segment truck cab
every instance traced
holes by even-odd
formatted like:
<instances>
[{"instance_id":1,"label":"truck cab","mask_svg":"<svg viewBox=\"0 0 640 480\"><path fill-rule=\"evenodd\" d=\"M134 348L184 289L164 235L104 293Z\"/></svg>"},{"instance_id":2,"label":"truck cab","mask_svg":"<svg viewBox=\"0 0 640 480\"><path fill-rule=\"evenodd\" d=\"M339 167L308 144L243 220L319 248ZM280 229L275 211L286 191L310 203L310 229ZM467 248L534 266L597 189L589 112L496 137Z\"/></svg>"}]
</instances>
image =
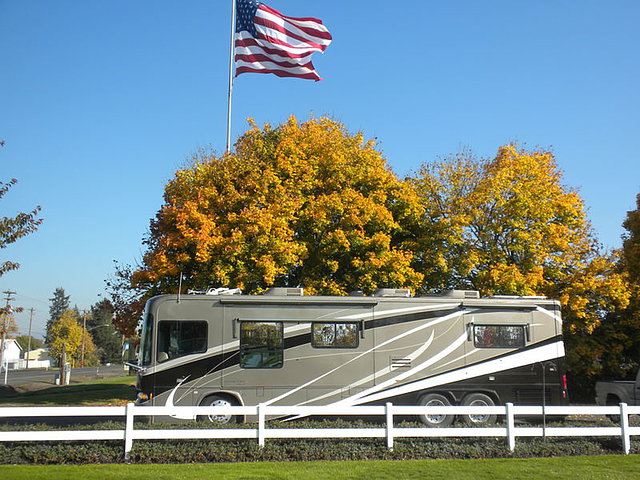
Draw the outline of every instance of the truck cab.
<instances>
[{"instance_id":1,"label":"truck cab","mask_svg":"<svg viewBox=\"0 0 640 480\"><path fill-rule=\"evenodd\" d=\"M623 403L634 406L640 405L640 369L639 367L635 381L605 381L596 383L596 403L603 406L610 405L616 405Z\"/></svg>"}]
</instances>

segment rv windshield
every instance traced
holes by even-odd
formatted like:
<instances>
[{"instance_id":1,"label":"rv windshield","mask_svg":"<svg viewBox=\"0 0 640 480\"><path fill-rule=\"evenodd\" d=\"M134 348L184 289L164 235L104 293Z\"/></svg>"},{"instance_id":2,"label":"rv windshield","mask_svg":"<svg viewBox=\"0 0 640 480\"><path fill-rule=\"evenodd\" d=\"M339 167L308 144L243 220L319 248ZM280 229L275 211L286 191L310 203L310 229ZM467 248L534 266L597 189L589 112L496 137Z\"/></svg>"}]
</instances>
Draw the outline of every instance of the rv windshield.
<instances>
[{"instance_id":1,"label":"rv windshield","mask_svg":"<svg viewBox=\"0 0 640 480\"><path fill-rule=\"evenodd\" d=\"M144 320L141 337L141 347L139 360L141 365L144 366L150 365L152 356L151 351L152 346L153 330L153 326L154 320L153 315L149 312L147 312L144 318Z\"/></svg>"}]
</instances>

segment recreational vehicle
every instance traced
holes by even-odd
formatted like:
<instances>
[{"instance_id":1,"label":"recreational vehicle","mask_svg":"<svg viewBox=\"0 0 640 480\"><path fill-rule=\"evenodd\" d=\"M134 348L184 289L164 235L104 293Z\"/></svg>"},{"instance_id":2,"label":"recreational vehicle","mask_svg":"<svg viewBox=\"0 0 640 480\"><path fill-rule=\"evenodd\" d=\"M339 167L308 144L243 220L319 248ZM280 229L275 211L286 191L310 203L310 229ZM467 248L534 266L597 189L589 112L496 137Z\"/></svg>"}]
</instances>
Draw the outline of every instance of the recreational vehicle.
<instances>
[{"instance_id":1,"label":"recreational vehicle","mask_svg":"<svg viewBox=\"0 0 640 480\"><path fill-rule=\"evenodd\" d=\"M568 403L559 302L541 297L519 297L501 296L481 298L476 291L452 291L442 295L412 297L406 289L382 289L371 296L306 296L300 288L274 288L261 295L244 295L235 290L217 289L204 294L161 295L147 301L138 358L138 404L166 406L231 405L355 405L393 403L399 405L491 405L509 402L522 405L560 405ZM433 415L420 417L426 425L445 426L454 421L451 415ZM469 423L495 421L495 416L466 415L462 419ZM244 419L220 415L209 419L225 423Z\"/></svg>"}]
</instances>

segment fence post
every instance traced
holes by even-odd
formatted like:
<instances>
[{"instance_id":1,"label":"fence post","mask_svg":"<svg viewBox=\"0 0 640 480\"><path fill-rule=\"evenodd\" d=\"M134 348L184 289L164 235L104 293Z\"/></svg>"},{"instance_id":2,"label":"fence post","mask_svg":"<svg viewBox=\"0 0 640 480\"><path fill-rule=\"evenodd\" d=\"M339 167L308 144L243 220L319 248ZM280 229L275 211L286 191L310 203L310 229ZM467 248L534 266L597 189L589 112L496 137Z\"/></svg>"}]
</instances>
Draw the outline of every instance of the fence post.
<instances>
[{"instance_id":1,"label":"fence post","mask_svg":"<svg viewBox=\"0 0 640 480\"><path fill-rule=\"evenodd\" d=\"M264 410L266 406L262 403L257 405L258 419L258 443L261 448L265 446L265 414Z\"/></svg>"},{"instance_id":2,"label":"fence post","mask_svg":"<svg viewBox=\"0 0 640 480\"><path fill-rule=\"evenodd\" d=\"M386 424L386 436L387 446L388 450L392 451L394 444L394 433L393 418L392 403L388 402L385 404Z\"/></svg>"},{"instance_id":3,"label":"fence post","mask_svg":"<svg viewBox=\"0 0 640 480\"><path fill-rule=\"evenodd\" d=\"M513 410L513 404L509 402L505 404L506 408L506 424L507 436L509 449L512 453L515 449L515 424Z\"/></svg>"},{"instance_id":4,"label":"fence post","mask_svg":"<svg viewBox=\"0 0 640 480\"><path fill-rule=\"evenodd\" d=\"M622 444L625 454L630 454L630 445L629 422L629 418L627 410L627 403L620 403L620 414L621 430Z\"/></svg>"},{"instance_id":5,"label":"fence post","mask_svg":"<svg viewBox=\"0 0 640 480\"><path fill-rule=\"evenodd\" d=\"M130 458L130 453L132 449L133 437L134 414L134 410L135 406L134 403L127 403L125 410L125 425L124 438L125 442L124 449L124 458L127 462Z\"/></svg>"}]
</instances>

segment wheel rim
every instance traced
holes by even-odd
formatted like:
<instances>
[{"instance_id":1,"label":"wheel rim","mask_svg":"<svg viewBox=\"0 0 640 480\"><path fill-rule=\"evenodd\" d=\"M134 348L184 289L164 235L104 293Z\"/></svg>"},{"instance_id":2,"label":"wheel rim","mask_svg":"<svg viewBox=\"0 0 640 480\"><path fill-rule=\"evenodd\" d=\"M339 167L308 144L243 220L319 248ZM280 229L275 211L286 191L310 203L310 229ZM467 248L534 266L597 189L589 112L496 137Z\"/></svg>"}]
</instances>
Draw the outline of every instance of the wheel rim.
<instances>
[{"instance_id":1,"label":"wheel rim","mask_svg":"<svg viewBox=\"0 0 640 480\"><path fill-rule=\"evenodd\" d=\"M486 414L484 415L480 414L478 415L468 415L469 420L474 423L477 423L488 422L490 415ZM469 406L489 406L488 403L482 400L475 400L471 402L470 401Z\"/></svg>"},{"instance_id":2,"label":"wheel rim","mask_svg":"<svg viewBox=\"0 0 640 480\"><path fill-rule=\"evenodd\" d=\"M429 423L438 424L442 423L446 419L446 415L442 414L436 415L429 415L428 413L425 417ZM424 404L427 406L448 406L442 400L433 399Z\"/></svg>"},{"instance_id":3,"label":"wheel rim","mask_svg":"<svg viewBox=\"0 0 640 480\"><path fill-rule=\"evenodd\" d=\"M230 423L232 416L230 415L207 415L208 420L213 423ZM222 399L216 399L208 403L208 406L231 406L231 403L229 401Z\"/></svg>"}]
</instances>

